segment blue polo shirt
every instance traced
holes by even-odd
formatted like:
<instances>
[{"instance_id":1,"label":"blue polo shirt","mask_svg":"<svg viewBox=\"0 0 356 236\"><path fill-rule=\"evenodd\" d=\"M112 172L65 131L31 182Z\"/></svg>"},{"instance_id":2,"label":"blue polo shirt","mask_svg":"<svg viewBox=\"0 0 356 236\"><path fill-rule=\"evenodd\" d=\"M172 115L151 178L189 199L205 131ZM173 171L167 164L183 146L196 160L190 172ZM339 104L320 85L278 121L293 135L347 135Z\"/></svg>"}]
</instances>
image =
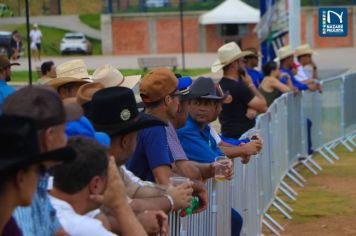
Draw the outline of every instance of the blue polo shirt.
<instances>
[{"instance_id":1,"label":"blue polo shirt","mask_svg":"<svg viewBox=\"0 0 356 236\"><path fill-rule=\"evenodd\" d=\"M249 77L251 77L256 88L259 88L259 86L261 82L263 79L263 74L258 71L254 69L251 69L247 67L246 68L247 73L251 76Z\"/></svg>"},{"instance_id":2,"label":"blue polo shirt","mask_svg":"<svg viewBox=\"0 0 356 236\"><path fill-rule=\"evenodd\" d=\"M292 83L294 87L298 88L300 91L304 90L308 90L308 86L307 85L300 82L295 78L293 74L291 69L286 69L282 67L280 67L280 71L283 73L287 73L291 78ZM281 80L281 82L287 85L287 78L285 77L284 76Z\"/></svg>"},{"instance_id":3,"label":"blue polo shirt","mask_svg":"<svg viewBox=\"0 0 356 236\"><path fill-rule=\"evenodd\" d=\"M191 160L202 163L211 163L215 161L215 157L220 156L226 156L219 148L215 140L210 133L210 128L207 124L204 129L205 130L200 130L198 125L189 115L184 127L177 130L177 133L182 146L189 160Z\"/></svg>"},{"instance_id":4,"label":"blue polo shirt","mask_svg":"<svg viewBox=\"0 0 356 236\"><path fill-rule=\"evenodd\" d=\"M2 112L2 107L5 100L7 96L8 96L14 92L16 91L16 89L8 85L7 84L4 80L0 80L0 115Z\"/></svg>"},{"instance_id":5,"label":"blue polo shirt","mask_svg":"<svg viewBox=\"0 0 356 236\"><path fill-rule=\"evenodd\" d=\"M155 179L152 170L160 166L164 165L171 166L173 159L168 145L166 131L164 126L157 126L155 127L147 128L142 130L138 133L137 140L136 148L134 153L132 157L127 161L126 165L127 169L134 173L135 175L143 180L148 181L155 182Z\"/></svg>"}]
</instances>

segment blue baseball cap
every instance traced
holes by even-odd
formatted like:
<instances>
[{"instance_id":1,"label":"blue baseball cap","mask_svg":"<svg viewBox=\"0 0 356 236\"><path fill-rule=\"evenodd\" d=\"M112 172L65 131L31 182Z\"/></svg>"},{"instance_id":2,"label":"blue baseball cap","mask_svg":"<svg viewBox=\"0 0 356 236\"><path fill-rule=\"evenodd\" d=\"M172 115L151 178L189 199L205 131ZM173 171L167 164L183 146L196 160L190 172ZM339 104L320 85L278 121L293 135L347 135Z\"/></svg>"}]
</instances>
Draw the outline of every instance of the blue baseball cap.
<instances>
[{"instance_id":1,"label":"blue baseball cap","mask_svg":"<svg viewBox=\"0 0 356 236\"><path fill-rule=\"evenodd\" d=\"M110 145L110 138L106 133L102 132L97 132L95 131L93 126L89 120L84 116L81 116L79 120L68 122L66 124L66 133L68 137L77 136L84 136L89 137L95 139L101 144L104 146L109 147Z\"/></svg>"}]
</instances>

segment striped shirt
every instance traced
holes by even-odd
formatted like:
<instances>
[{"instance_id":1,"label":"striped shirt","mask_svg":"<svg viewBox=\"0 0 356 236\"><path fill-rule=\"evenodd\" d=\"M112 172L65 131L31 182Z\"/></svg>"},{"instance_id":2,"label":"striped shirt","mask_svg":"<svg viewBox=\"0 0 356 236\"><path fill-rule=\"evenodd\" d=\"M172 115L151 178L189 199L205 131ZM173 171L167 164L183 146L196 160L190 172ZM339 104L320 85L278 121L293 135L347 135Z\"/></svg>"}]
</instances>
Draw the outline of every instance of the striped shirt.
<instances>
[{"instance_id":1,"label":"striped shirt","mask_svg":"<svg viewBox=\"0 0 356 236\"><path fill-rule=\"evenodd\" d=\"M168 126L165 127L168 145L172 156L174 160L175 161L184 160L188 160L188 159L182 147L177 135L176 131L171 122L168 122Z\"/></svg>"},{"instance_id":2,"label":"striped shirt","mask_svg":"<svg viewBox=\"0 0 356 236\"><path fill-rule=\"evenodd\" d=\"M37 190L33 199L31 206L27 207L17 207L14 212L14 217L18 225L22 231L24 236L51 236L58 232L61 227L60 223L56 215L56 211L55 210L50 202L47 189L48 180L49 176L46 176L39 179L37 186Z\"/></svg>"}]
</instances>

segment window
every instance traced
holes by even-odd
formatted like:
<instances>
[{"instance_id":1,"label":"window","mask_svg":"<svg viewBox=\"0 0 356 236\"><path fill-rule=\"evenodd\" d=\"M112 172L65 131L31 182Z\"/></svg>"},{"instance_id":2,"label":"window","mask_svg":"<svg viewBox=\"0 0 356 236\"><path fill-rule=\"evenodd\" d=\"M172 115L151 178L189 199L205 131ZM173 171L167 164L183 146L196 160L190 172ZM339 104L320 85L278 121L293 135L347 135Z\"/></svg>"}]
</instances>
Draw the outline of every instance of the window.
<instances>
[{"instance_id":1,"label":"window","mask_svg":"<svg viewBox=\"0 0 356 236\"><path fill-rule=\"evenodd\" d=\"M219 35L222 36L238 36L243 37L248 35L248 29L246 24L221 24L223 25L219 25Z\"/></svg>"}]
</instances>

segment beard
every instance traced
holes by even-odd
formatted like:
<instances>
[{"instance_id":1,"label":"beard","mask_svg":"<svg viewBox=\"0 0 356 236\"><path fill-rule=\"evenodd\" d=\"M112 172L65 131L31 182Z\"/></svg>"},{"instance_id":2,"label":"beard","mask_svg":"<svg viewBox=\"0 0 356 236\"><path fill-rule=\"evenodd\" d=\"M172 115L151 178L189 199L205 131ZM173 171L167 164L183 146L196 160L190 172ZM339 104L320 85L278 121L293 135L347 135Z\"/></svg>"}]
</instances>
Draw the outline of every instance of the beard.
<instances>
[{"instance_id":1,"label":"beard","mask_svg":"<svg viewBox=\"0 0 356 236\"><path fill-rule=\"evenodd\" d=\"M6 83L7 82L11 81L11 76L6 76L5 79Z\"/></svg>"}]
</instances>

